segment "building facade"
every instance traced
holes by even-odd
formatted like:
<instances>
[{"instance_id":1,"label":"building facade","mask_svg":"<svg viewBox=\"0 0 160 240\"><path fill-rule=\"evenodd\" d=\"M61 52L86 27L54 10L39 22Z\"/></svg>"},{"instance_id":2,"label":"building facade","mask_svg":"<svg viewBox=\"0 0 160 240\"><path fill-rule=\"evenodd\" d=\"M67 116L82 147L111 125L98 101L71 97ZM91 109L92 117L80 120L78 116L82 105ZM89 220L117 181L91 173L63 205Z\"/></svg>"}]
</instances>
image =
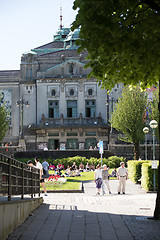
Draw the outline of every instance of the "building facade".
<instances>
[{"instance_id":1,"label":"building facade","mask_svg":"<svg viewBox=\"0 0 160 240\"><path fill-rule=\"evenodd\" d=\"M61 27L53 37L53 41L23 54L21 58L20 70L12 71L0 71L0 89L11 115L9 130L3 142L8 142L12 141L13 145L22 145L26 150L43 149L46 145L50 150L59 149L84 149L95 148L99 140L104 141L104 148L108 149L110 127L109 124L109 106L114 105L114 98L107 98L107 91L102 89L95 78L86 78L91 69L85 69L87 52L77 53L77 47L74 43L79 36L79 28L72 33L69 28L63 28ZM120 88L117 85L116 89Z\"/></svg>"}]
</instances>

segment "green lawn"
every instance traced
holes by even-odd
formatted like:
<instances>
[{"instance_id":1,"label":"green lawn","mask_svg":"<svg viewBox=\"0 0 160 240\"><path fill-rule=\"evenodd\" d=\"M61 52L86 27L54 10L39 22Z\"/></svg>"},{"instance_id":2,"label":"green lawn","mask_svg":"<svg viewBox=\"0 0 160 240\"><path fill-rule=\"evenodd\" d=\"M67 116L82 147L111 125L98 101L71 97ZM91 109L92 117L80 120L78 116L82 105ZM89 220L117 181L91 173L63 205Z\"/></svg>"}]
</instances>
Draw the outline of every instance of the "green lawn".
<instances>
[{"instance_id":1,"label":"green lawn","mask_svg":"<svg viewBox=\"0 0 160 240\"><path fill-rule=\"evenodd\" d=\"M83 172L82 171L81 176L75 177L66 177L67 181L63 184L59 183L58 181L56 182L45 182L45 186L47 190L75 190L80 188L81 181L89 181L94 180L94 172ZM54 171L49 171L50 174L54 174ZM42 188L41 189L42 191Z\"/></svg>"},{"instance_id":2,"label":"green lawn","mask_svg":"<svg viewBox=\"0 0 160 240\"><path fill-rule=\"evenodd\" d=\"M81 176L75 177L66 177L67 181L63 184L58 182L45 182L46 189L49 190L76 190L80 188L80 184L82 180L83 182L88 181L93 181L94 179L94 172L83 172L82 171ZM49 171L50 174L54 174L56 172L52 171ZM109 171L110 175L113 169L110 169ZM112 179L116 179L114 178L109 178ZM41 189L42 191L42 188Z\"/></svg>"}]
</instances>

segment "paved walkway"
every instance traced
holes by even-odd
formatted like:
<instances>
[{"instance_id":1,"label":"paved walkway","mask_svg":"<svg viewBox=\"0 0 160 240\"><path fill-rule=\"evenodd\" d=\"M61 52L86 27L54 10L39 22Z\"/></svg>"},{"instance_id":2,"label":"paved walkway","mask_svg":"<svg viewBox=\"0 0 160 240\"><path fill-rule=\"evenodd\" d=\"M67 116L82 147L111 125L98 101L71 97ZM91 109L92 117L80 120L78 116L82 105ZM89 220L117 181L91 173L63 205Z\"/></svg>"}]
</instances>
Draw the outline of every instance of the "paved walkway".
<instances>
[{"instance_id":1,"label":"paved walkway","mask_svg":"<svg viewBox=\"0 0 160 240\"><path fill-rule=\"evenodd\" d=\"M117 195L117 180L110 180L110 186L112 191L112 195L96 196L95 185L92 181L84 184L84 193L73 194L59 193L51 193L44 197L44 204L34 211L21 226L18 227L8 238L8 240L67 240L142 240L146 240L160 239L160 221L147 220L147 217L152 217L154 212L155 204L156 194L148 194L137 185L133 184L129 179L127 182L127 189L125 195Z\"/></svg>"}]
</instances>

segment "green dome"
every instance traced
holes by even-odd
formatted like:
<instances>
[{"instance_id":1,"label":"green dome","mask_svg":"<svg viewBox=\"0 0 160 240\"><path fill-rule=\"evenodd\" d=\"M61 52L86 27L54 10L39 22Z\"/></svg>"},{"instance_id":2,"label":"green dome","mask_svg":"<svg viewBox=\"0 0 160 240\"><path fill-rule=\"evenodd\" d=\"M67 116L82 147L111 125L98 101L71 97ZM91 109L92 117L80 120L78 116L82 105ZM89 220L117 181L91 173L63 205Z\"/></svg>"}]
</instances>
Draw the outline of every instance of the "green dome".
<instances>
[{"instance_id":1,"label":"green dome","mask_svg":"<svg viewBox=\"0 0 160 240\"><path fill-rule=\"evenodd\" d=\"M69 33L70 32L70 28L61 28L63 29L59 29L56 33L57 34L53 35L53 41L64 41L64 40Z\"/></svg>"},{"instance_id":2,"label":"green dome","mask_svg":"<svg viewBox=\"0 0 160 240\"><path fill-rule=\"evenodd\" d=\"M74 31L70 31L66 38L65 37L64 44L64 48L77 48L76 44L75 46L75 41L80 38L79 37L80 28L76 29Z\"/></svg>"}]
</instances>

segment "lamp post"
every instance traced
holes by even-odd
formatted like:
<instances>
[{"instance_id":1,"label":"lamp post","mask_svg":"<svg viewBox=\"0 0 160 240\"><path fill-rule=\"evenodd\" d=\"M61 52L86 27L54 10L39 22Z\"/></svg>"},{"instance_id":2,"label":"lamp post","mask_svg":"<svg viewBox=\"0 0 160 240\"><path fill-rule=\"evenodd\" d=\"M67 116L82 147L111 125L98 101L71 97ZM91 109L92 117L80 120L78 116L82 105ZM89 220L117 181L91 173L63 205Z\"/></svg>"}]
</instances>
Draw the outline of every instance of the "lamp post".
<instances>
[{"instance_id":1,"label":"lamp post","mask_svg":"<svg viewBox=\"0 0 160 240\"><path fill-rule=\"evenodd\" d=\"M155 161L155 129L158 125L157 121L156 120L152 120L152 122L151 120L149 124L153 131L153 161ZM154 175L153 179L154 187L154 192L156 190L156 186L155 175L155 167L154 170Z\"/></svg>"},{"instance_id":2,"label":"lamp post","mask_svg":"<svg viewBox=\"0 0 160 240\"><path fill-rule=\"evenodd\" d=\"M23 98L23 97L17 101L16 104L18 108L20 106L21 120L20 129L21 127L20 132L20 137L23 138L23 107L25 104L28 108L30 104L29 105L29 101L25 101Z\"/></svg>"},{"instance_id":3,"label":"lamp post","mask_svg":"<svg viewBox=\"0 0 160 240\"><path fill-rule=\"evenodd\" d=\"M147 135L149 131L149 128L148 127L144 127L143 130L143 131L145 135L145 160L147 160Z\"/></svg>"}]
</instances>

